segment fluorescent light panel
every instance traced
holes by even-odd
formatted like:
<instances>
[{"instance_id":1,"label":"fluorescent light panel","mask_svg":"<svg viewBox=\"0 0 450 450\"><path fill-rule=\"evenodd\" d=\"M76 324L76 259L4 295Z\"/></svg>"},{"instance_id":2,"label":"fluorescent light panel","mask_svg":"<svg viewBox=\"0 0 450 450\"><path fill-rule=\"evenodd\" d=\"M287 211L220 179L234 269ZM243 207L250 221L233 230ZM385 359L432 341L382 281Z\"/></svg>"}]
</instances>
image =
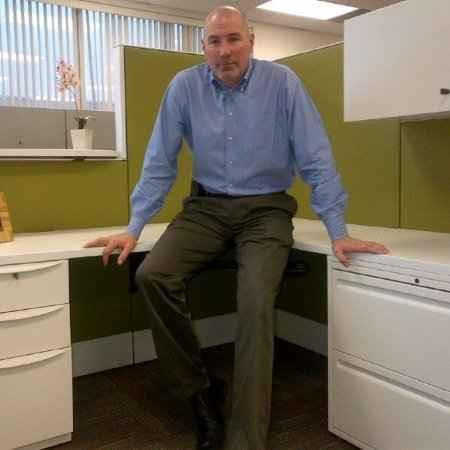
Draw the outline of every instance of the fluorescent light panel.
<instances>
[{"instance_id":1,"label":"fluorescent light panel","mask_svg":"<svg viewBox=\"0 0 450 450\"><path fill-rule=\"evenodd\" d=\"M352 12L358 8L317 0L271 0L256 7L262 9L274 12L323 20L327 20Z\"/></svg>"}]
</instances>

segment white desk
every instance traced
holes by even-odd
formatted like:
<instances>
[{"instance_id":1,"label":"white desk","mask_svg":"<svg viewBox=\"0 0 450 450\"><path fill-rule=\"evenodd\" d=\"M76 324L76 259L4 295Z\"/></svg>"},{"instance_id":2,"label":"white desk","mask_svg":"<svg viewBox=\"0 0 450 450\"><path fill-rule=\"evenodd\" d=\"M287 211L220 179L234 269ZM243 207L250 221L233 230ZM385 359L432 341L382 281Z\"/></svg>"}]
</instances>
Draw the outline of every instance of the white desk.
<instances>
[{"instance_id":1,"label":"white desk","mask_svg":"<svg viewBox=\"0 0 450 450\"><path fill-rule=\"evenodd\" d=\"M388 264L399 264L413 268L422 267L426 264L433 270L445 274L450 274L450 234L410 230L354 225L349 225L349 232L354 237L382 242L392 251L389 256L359 255L356 257ZM85 249L82 245L96 237L123 231L123 227L112 227L48 232L42 233L25 233L17 234L13 242L0 244L0 265L75 258L100 255L102 249ZM328 255L332 254L329 240L324 227L320 221L300 219L294 219L294 247L299 249ZM135 251L149 251L165 229L167 224L152 224L145 227Z\"/></svg>"}]
</instances>

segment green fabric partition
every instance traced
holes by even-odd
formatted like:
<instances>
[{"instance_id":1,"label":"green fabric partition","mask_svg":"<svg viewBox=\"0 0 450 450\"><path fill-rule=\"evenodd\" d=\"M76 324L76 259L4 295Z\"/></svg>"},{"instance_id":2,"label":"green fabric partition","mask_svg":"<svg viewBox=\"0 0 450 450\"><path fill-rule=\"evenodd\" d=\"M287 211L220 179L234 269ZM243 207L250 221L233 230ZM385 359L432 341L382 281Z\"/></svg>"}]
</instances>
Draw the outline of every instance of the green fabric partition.
<instances>
[{"instance_id":1,"label":"green fabric partition","mask_svg":"<svg viewBox=\"0 0 450 450\"><path fill-rule=\"evenodd\" d=\"M349 193L349 202L347 222L360 224L393 227L399 227L399 167L400 157L399 122L395 120L368 121L363 123L343 123L343 45L339 44L278 60L277 62L287 65L301 78L321 114L332 144L337 166L343 178L344 184ZM309 205L309 189L301 182L297 182L291 192L298 198L300 205L298 216L306 218L316 218Z\"/></svg>"},{"instance_id":2,"label":"green fabric partition","mask_svg":"<svg viewBox=\"0 0 450 450\"><path fill-rule=\"evenodd\" d=\"M131 328L131 306L129 296L128 265L118 266L116 262L117 258L114 254L107 268L103 266L101 258L94 257L70 260L69 265L70 296L71 330L72 342L84 341L129 332Z\"/></svg>"},{"instance_id":3,"label":"green fabric partition","mask_svg":"<svg viewBox=\"0 0 450 450\"><path fill-rule=\"evenodd\" d=\"M31 161L19 162L8 162L0 161L0 191L5 192L10 211L12 223L15 232L36 232L80 228L125 225L128 220L127 166L125 161L78 161L58 162L54 161L42 162Z\"/></svg>"},{"instance_id":4,"label":"green fabric partition","mask_svg":"<svg viewBox=\"0 0 450 450\"><path fill-rule=\"evenodd\" d=\"M450 233L450 209L449 205L450 195L450 119L444 120L431 120L420 122L403 123L401 131L402 151L401 190L402 194L401 201L401 227L406 228Z\"/></svg>"},{"instance_id":5,"label":"green fabric partition","mask_svg":"<svg viewBox=\"0 0 450 450\"><path fill-rule=\"evenodd\" d=\"M132 47L125 47L125 68L126 114L129 181L129 193L131 194L140 175L144 156L152 129L158 113L160 104L168 84L176 73L203 61L203 56L191 54ZM169 222L181 208L181 201L189 192L192 166L190 153L184 145L178 160L178 177L167 198L164 206L158 215L153 218L151 222Z\"/></svg>"},{"instance_id":6,"label":"green fabric partition","mask_svg":"<svg viewBox=\"0 0 450 450\"><path fill-rule=\"evenodd\" d=\"M307 268L307 273L301 276L291 275L287 275L283 281L279 295L277 299L276 306L280 309L323 324L327 324L327 261L325 255L308 252L302 252L302 257L306 264Z\"/></svg>"}]
</instances>

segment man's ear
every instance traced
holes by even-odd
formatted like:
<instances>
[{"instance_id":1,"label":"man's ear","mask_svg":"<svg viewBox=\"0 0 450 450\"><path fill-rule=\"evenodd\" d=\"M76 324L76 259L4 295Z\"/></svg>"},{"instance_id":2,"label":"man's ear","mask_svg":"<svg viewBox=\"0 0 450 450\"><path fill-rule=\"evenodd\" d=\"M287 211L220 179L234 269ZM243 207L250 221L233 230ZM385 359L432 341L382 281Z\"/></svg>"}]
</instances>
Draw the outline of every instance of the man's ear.
<instances>
[{"instance_id":1,"label":"man's ear","mask_svg":"<svg viewBox=\"0 0 450 450\"><path fill-rule=\"evenodd\" d=\"M203 53L205 53L205 40L203 39L201 40L202 48Z\"/></svg>"},{"instance_id":2,"label":"man's ear","mask_svg":"<svg viewBox=\"0 0 450 450\"><path fill-rule=\"evenodd\" d=\"M249 39L251 44L252 53L252 55L254 50L255 36L253 32L252 31L249 35Z\"/></svg>"}]
</instances>

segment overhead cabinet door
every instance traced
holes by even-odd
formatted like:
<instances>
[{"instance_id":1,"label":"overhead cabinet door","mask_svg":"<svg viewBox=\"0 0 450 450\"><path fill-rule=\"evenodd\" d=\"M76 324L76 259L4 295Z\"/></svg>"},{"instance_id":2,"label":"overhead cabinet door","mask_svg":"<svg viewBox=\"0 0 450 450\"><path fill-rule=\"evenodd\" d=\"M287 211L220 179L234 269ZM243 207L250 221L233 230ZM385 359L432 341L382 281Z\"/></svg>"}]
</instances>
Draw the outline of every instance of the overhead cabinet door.
<instances>
[{"instance_id":1,"label":"overhead cabinet door","mask_svg":"<svg viewBox=\"0 0 450 450\"><path fill-rule=\"evenodd\" d=\"M405 119L447 116L450 112L450 67L449 49L450 35L450 0L434 0L430 3L419 0L407 0L402 2L347 20L344 27L344 120L349 121L396 117Z\"/></svg>"}]
</instances>

